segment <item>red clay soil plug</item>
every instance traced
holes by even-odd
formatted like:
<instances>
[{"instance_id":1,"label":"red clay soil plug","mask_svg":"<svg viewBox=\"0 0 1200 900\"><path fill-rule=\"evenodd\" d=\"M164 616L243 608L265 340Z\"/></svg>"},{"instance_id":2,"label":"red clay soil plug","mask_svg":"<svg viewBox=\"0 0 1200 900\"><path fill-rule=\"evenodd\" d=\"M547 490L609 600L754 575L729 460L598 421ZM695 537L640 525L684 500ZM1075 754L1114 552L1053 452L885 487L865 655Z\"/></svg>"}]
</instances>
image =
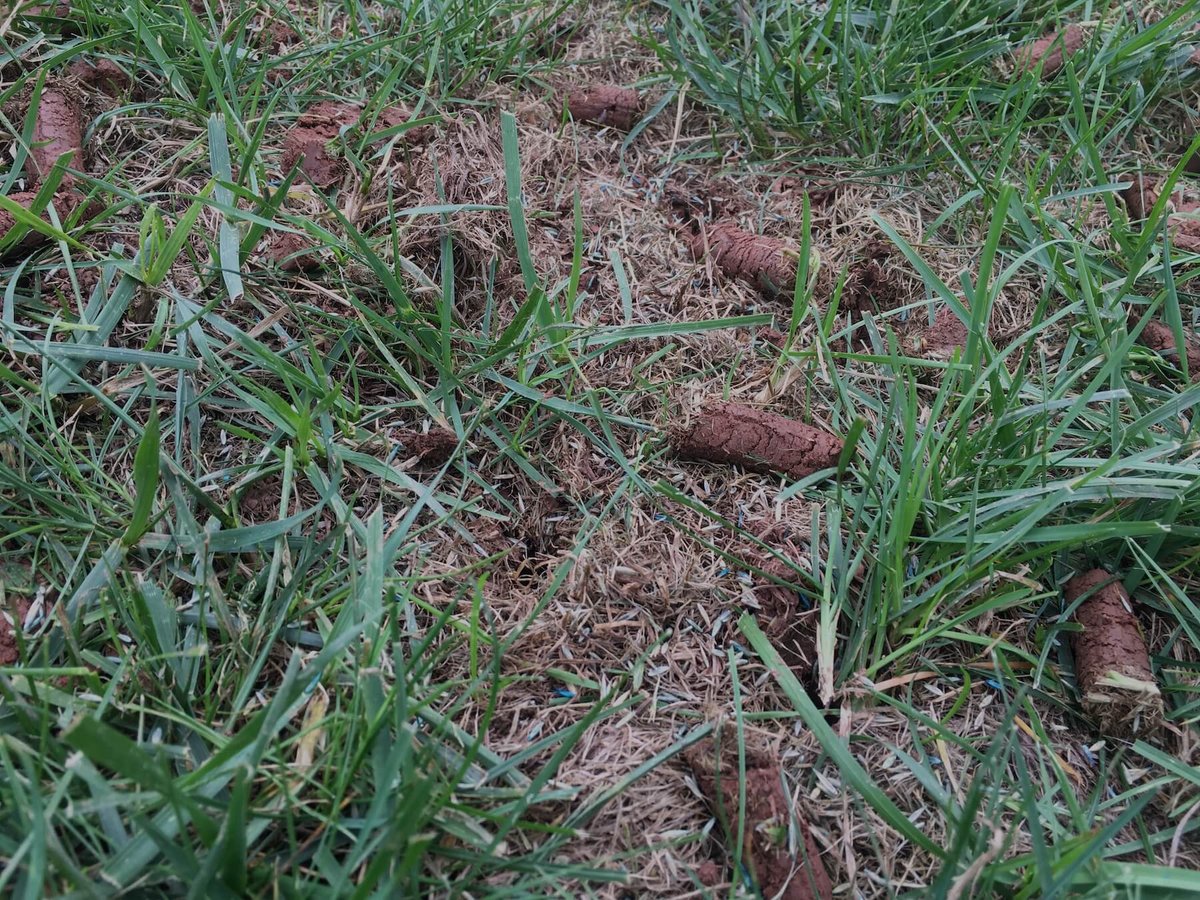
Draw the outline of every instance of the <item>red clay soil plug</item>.
<instances>
[{"instance_id":1,"label":"red clay soil plug","mask_svg":"<svg viewBox=\"0 0 1200 900\"><path fill-rule=\"evenodd\" d=\"M1174 361L1178 361L1178 349L1173 331L1165 324L1157 320L1152 320L1146 324L1139 337L1139 342L1144 346ZM1185 333L1185 348L1188 372L1193 379L1200 377L1200 338L1191 333Z\"/></svg>"},{"instance_id":2,"label":"red clay soil plug","mask_svg":"<svg viewBox=\"0 0 1200 900\"><path fill-rule=\"evenodd\" d=\"M782 785L779 761L747 749L745 764L745 814L742 860L764 897L782 900L825 900L832 897L832 883L823 863L820 850L806 822L796 815ZM717 748L713 742L702 742L687 749L684 754L700 788L728 834L735 839L738 832L739 786L736 743L729 738L720 745L721 758L717 758ZM793 823L799 837L797 854L793 856L788 845Z\"/></svg>"},{"instance_id":3,"label":"red clay soil plug","mask_svg":"<svg viewBox=\"0 0 1200 900\"><path fill-rule=\"evenodd\" d=\"M682 459L734 464L751 471L764 473L779 472L799 480L814 472L835 466L844 446L842 439L812 426L771 413L732 402L717 402L699 412L689 424L671 430L669 440L676 454Z\"/></svg>"},{"instance_id":4,"label":"red clay soil plug","mask_svg":"<svg viewBox=\"0 0 1200 900\"><path fill-rule=\"evenodd\" d=\"M717 222L692 235L689 240L689 248L694 258L701 259L706 250L711 258L729 277L742 279L754 284L767 293L792 293L795 288L797 263L794 249L785 241L744 231L731 222Z\"/></svg>"},{"instance_id":5,"label":"red clay soil plug","mask_svg":"<svg viewBox=\"0 0 1200 900\"><path fill-rule=\"evenodd\" d=\"M1079 51L1087 41L1086 32L1078 25L1070 25L1066 29L1049 34L1018 51L1015 60L1017 72L1022 73L1035 70L1040 63L1042 80L1050 79L1064 68L1065 60Z\"/></svg>"},{"instance_id":6,"label":"red clay soil plug","mask_svg":"<svg viewBox=\"0 0 1200 900\"><path fill-rule=\"evenodd\" d=\"M59 190L52 199L61 220L70 215L84 198L79 192ZM46 236L39 232L31 230L15 247L9 249L28 250L45 241ZM27 209L31 207L37 196L36 192L18 192L6 196L13 202ZM14 217L6 210L0 210L0 238L17 225ZM48 213L43 211L40 216L44 221L50 221Z\"/></svg>"},{"instance_id":7,"label":"red clay soil plug","mask_svg":"<svg viewBox=\"0 0 1200 900\"><path fill-rule=\"evenodd\" d=\"M0 605L0 667L13 666L19 661L18 632L23 629L24 621L30 607L29 603L23 598L10 595L3 603L8 605Z\"/></svg>"},{"instance_id":8,"label":"red clay soil plug","mask_svg":"<svg viewBox=\"0 0 1200 900\"><path fill-rule=\"evenodd\" d=\"M1075 576L1065 586L1065 596L1069 604L1088 594L1076 610L1075 618L1083 630L1072 635L1076 677L1085 712L1095 721L1104 733L1124 737L1134 737L1154 731L1162 721L1163 711L1162 699L1152 671L1145 641L1123 586L1106 570L1097 569Z\"/></svg>"},{"instance_id":9,"label":"red clay soil plug","mask_svg":"<svg viewBox=\"0 0 1200 900\"><path fill-rule=\"evenodd\" d=\"M571 91L567 100L568 109L574 119L613 127L622 131L630 130L642 109L641 100L636 90L616 86L600 85Z\"/></svg>"},{"instance_id":10,"label":"red clay soil plug","mask_svg":"<svg viewBox=\"0 0 1200 900\"><path fill-rule=\"evenodd\" d=\"M48 175L60 156L68 152L72 154L68 163L71 168L80 169L84 168L83 131L80 110L74 99L64 90L57 88L47 88L42 91L35 121L26 171L31 180L38 183ZM74 181L73 176L68 175L63 178L62 187L69 187Z\"/></svg>"}]
</instances>

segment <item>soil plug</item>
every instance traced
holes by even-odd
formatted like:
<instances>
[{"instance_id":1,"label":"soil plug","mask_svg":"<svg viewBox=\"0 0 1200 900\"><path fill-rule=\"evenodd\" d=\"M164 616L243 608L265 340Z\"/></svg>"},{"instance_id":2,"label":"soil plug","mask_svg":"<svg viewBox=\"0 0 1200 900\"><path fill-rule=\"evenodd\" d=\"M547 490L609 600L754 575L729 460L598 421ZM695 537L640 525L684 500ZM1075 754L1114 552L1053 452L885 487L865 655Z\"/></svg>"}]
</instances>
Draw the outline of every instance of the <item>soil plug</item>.
<instances>
[{"instance_id":1,"label":"soil plug","mask_svg":"<svg viewBox=\"0 0 1200 900\"><path fill-rule=\"evenodd\" d=\"M642 110L640 98L636 90L615 86L594 86L589 88L573 90L568 96L567 105L571 116L578 121L586 121L613 127L622 131L629 131Z\"/></svg>"},{"instance_id":2,"label":"soil plug","mask_svg":"<svg viewBox=\"0 0 1200 900\"><path fill-rule=\"evenodd\" d=\"M715 264L729 277L745 280L767 293L788 295L794 292L797 274L797 258L795 249L786 241L744 231L731 222L717 222L693 234L688 242L693 258L701 259L706 251Z\"/></svg>"},{"instance_id":3,"label":"soil plug","mask_svg":"<svg viewBox=\"0 0 1200 900\"><path fill-rule=\"evenodd\" d=\"M1042 80L1050 79L1061 71L1066 61L1083 47L1087 39L1087 35L1080 25L1070 25L1066 29L1049 34L1018 51L1016 58L1016 71L1022 73L1035 70L1040 62Z\"/></svg>"},{"instance_id":4,"label":"soil plug","mask_svg":"<svg viewBox=\"0 0 1200 900\"><path fill-rule=\"evenodd\" d=\"M782 900L815 900L832 897L832 883L823 863L820 851L805 821L797 816L783 787L779 762L768 755L747 748L745 763L745 815L741 858L764 897ZM739 783L736 743L729 738L721 742L702 742L685 750L685 757L695 776L698 785L728 836L735 840L738 833Z\"/></svg>"},{"instance_id":5,"label":"soil plug","mask_svg":"<svg viewBox=\"0 0 1200 900\"><path fill-rule=\"evenodd\" d=\"M690 423L671 430L669 440L676 454L685 459L738 465L748 470L762 473L779 472L799 480L817 471L835 466L844 446L842 439L820 429L771 413L732 402L716 402L701 410Z\"/></svg>"},{"instance_id":6,"label":"soil plug","mask_svg":"<svg viewBox=\"0 0 1200 900\"><path fill-rule=\"evenodd\" d=\"M1076 576L1067 583L1064 594L1069 604L1087 595L1076 610L1075 619L1083 628L1072 636L1076 678L1084 709L1104 733L1130 738L1152 732L1161 722L1163 714L1162 699L1152 671L1145 641L1123 586L1105 570L1095 569Z\"/></svg>"}]
</instances>

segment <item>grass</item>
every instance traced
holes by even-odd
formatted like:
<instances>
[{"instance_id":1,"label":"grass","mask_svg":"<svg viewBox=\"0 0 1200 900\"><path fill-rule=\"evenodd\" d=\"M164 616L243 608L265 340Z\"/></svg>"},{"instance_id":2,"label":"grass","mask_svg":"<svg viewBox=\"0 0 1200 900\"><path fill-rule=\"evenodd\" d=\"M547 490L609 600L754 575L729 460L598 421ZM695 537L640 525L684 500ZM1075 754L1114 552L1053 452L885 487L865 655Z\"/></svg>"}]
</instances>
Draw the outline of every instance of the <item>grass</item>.
<instances>
[{"instance_id":1,"label":"grass","mask_svg":"<svg viewBox=\"0 0 1200 900\"><path fill-rule=\"evenodd\" d=\"M14 664L0 668L0 891L11 896L477 896L682 895L699 888L693 863L720 839L686 787L679 755L728 717L739 735L784 746L787 784L809 805L842 884L871 895L1176 896L1196 890L1197 571L1200 499L1192 372L1136 343L1141 315L1161 317L1182 342L1195 328L1194 258L1168 242L1165 200L1139 226L1117 198L1132 170L1158 171L1185 185L1200 70L1188 64L1193 5L1044 2L917 3L579 4L341 2L164 4L75 2L78 35L38 16L8 19L3 124L16 148L4 192L16 193L40 87L76 57L111 58L152 88L87 110L90 168L70 160L93 206L46 220L0 201L43 245L4 242L0 383L0 597L33 601ZM773 321L789 329L792 349L772 356L753 393L851 438L837 473L779 485L670 461L660 434L687 393L746 395L744 336ZM614 173L650 180L664 172L689 189L737 195L731 205L797 241L805 267L793 303L763 304L718 279L707 297L661 227L657 243L637 237L638 216L589 231L618 197L585 194ZM1146 624L1169 723L1155 739L1101 740L1079 712L1061 583L1095 564L1119 572ZM411 111L407 125L349 130L337 140L349 179L328 197L272 166L282 132L313 100L328 96ZM729 578L781 559L816 614L819 664L811 687L785 665ZM578 136L554 108L536 128L526 107L594 71L655 93L646 129L628 138ZM835 216L886 241L910 285L905 304L855 325L837 307L850 273ZM864 208L772 216L773 197L729 187L796 164L865 197ZM1072 20L1092 24L1087 50L1054 80L1008 70L1011 48ZM947 360L912 352L906 329L944 304L967 326L966 344ZM289 284L260 255L283 232L301 233L322 253L323 271ZM768 507L804 526L794 554L741 519L769 487ZM449 429L458 445L445 462L411 466L402 434L427 426ZM408 141L422 125L455 135L434 164ZM269 20L296 29L275 57L257 48Z\"/></svg>"}]
</instances>

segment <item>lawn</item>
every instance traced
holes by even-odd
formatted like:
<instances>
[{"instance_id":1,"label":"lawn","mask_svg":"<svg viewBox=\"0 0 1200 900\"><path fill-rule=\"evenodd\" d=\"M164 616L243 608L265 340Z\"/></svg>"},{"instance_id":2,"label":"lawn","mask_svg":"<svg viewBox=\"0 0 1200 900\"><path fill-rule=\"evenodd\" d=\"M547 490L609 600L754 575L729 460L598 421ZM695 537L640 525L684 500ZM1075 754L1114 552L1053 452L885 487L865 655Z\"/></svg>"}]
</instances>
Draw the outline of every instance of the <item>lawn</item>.
<instances>
[{"instance_id":1,"label":"lawn","mask_svg":"<svg viewBox=\"0 0 1200 900\"><path fill-rule=\"evenodd\" d=\"M1179 897L1200 895L1200 248L1200 3L1049 0L561 0L168 0L10 1L0 13L0 122L6 144L0 198L0 896L39 897Z\"/></svg>"}]
</instances>

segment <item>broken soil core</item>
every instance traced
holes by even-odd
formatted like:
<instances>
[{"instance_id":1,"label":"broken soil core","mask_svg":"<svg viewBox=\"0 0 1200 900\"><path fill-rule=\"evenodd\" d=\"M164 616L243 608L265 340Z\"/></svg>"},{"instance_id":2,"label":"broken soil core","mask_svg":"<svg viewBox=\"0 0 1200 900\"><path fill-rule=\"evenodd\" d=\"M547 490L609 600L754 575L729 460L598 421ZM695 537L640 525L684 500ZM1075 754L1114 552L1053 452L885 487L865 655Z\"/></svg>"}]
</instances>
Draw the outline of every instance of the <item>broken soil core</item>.
<instances>
[{"instance_id":1,"label":"broken soil core","mask_svg":"<svg viewBox=\"0 0 1200 900\"><path fill-rule=\"evenodd\" d=\"M754 588L754 595L760 606L760 619L762 630L770 639L782 659L810 692L816 687L818 609L814 608L803 612L801 597L794 588L763 578L762 583ZM797 573L781 559L772 557L759 566L764 574L791 583L797 580Z\"/></svg>"},{"instance_id":2,"label":"broken soil core","mask_svg":"<svg viewBox=\"0 0 1200 900\"><path fill-rule=\"evenodd\" d=\"M1173 330L1162 322L1157 320L1152 320L1146 324L1139 337L1141 344L1178 364L1178 348ZM1200 376L1200 338L1190 333L1185 333L1185 349L1188 373L1194 379Z\"/></svg>"},{"instance_id":3,"label":"broken soil core","mask_svg":"<svg viewBox=\"0 0 1200 900\"><path fill-rule=\"evenodd\" d=\"M1176 192L1170 199L1175 211L1168 219L1173 246L1187 252L1200 253L1200 202L1186 200L1182 185L1176 185ZM1131 221L1144 220L1161 196L1162 180L1132 174L1133 183L1123 195Z\"/></svg>"},{"instance_id":4,"label":"broken soil core","mask_svg":"<svg viewBox=\"0 0 1200 900\"><path fill-rule=\"evenodd\" d=\"M1084 709L1104 733L1132 737L1154 731L1161 722L1163 713L1162 699L1150 665L1148 650L1139 624L1132 611L1129 598L1122 585L1104 569L1096 569L1074 576L1063 590L1068 604L1088 595L1075 611L1075 619L1083 628L1072 636L1076 678Z\"/></svg>"},{"instance_id":5,"label":"broken soil core","mask_svg":"<svg viewBox=\"0 0 1200 900\"><path fill-rule=\"evenodd\" d=\"M358 105L323 102L312 107L303 114L285 138L282 161L282 168L286 173L299 163L301 172L316 186L323 189L329 188L341 178L346 163L329 147L343 129L357 123L362 111Z\"/></svg>"},{"instance_id":6,"label":"broken soil core","mask_svg":"<svg viewBox=\"0 0 1200 900\"><path fill-rule=\"evenodd\" d=\"M920 350L924 356L939 359L949 359L955 350L964 348L968 338L968 329L952 308L943 305L937 312L933 324L924 329L918 339Z\"/></svg>"},{"instance_id":7,"label":"broken soil core","mask_svg":"<svg viewBox=\"0 0 1200 900\"><path fill-rule=\"evenodd\" d=\"M72 62L68 69L71 75L80 82L104 93L114 96L133 88L133 79L115 63L108 59L100 59L93 62L81 59Z\"/></svg>"},{"instance_id":8,"label":"broken soil core","mask_svg":"<svg viewBox=\"0 0 1200 900\"><path fill-rule=\"evenodd\" d=\"M623 131L630 130L641 111L641 100L636 90L615 86L594 86L589 88L571 91L566 102L572 117L578 121L587 121L602 125L608 125Z\"/></svg>"},{"instance_id":9,"label":"broken soil core","mask_svg":"<svg viewBox=\"0 0 1200 900\"><path fill-rule=\"evenodd\" d=\"M729 277L741 279L756 285L765 292L789 294L795 290L797 264L793 249L788 242L777 238L757 235L744 231L731 222L717 222L695 232L689 239L689 248L694 258L701 259L706 251L715 264Z\"/></svg>"},{"instance_id":10,"label":"broken soil core","mask_svg":"<svg viewBox=\"0 0 1200 900\"><path fill-rule=\"evenodd\" d=\"M65 153L71 154L67 165L78 170L84 168L83 133L80 110L74 99L64 90L57 88L47 88L42 91L33 131L26 172L31 180L38 183L48 175L59 158ZM62 183L65 188L75 180L69 173L64 178Z\"/></svg>"},{"instance_id":11,"label":"broken soil core","mask_svg":"<svg viewBox=\"0 0 1200 900\"><path fill-rule=\"evenodd\" d=\"M888 270L886 263L891 256L892 247L883 241L871 241L864 247L861 259L850 269L843 288L840 306L850 311L878 311L894 309L905 301L903 286Z\"/></svg>"},{"instance_id":12,"label":"broken soil core","mask_svg":"<svg viewBox=\"0 0 1200 900\"><path fill-rule=\"evenodd\" d=\"M320 256L313 249L310 243L300 234L285 232L278 235L270 245L265 256L284 272L309 272L319 268L321 264Z\"/></svg>"},{"instance_id":13,"label":"broken soil core","mask_svg":"<svg viewBox=\"0 0 1200 900\"><path fill-rule=\"evenodd\" d=\"M778 472L799 479L836 464L843 448L843 440L812 426L774 414L731 402L716 402L700 412L689 425L672 430L669 441L680 458L738 465L748 470L765 473Z\"/></svg>"},{"instance_id":14,"label":"broken soil core","mask_svg":"<svg viewBox=\"0 0 1200 900\"><path fill-rule=\"evenodd\" d=\"M745 764L745 815L741 856L763 897L784 900L817 900L832 897L832 883L823 863L820 850L806 822L794 813L790 800L783 788L779 762L764 753L753 751L747 746ZM702 792L731 840L735 840L738 832L739 788L737 745L730 737L720 742L706 741L688 748L684 754ZM789 851L789 837L794 823L800 841L795 858Z\"/></svg>"},{"instance_id":15,"label":"broken soil core","mask_svg":"<svg viewBox=\"0 0 1200 900\"><path fill-rule=\"evenodd\" d=\"M1019 73L1035 70L1040 62L1042 78L1048 79L1054 76L1064 67L1065 61L1079 51L1086 43L1087 35L1080 25L1070 25L1064 30L1052 33L1036 41L1019 51L1016 58L1016 68Z\"/></svg>"}]
</instances>

